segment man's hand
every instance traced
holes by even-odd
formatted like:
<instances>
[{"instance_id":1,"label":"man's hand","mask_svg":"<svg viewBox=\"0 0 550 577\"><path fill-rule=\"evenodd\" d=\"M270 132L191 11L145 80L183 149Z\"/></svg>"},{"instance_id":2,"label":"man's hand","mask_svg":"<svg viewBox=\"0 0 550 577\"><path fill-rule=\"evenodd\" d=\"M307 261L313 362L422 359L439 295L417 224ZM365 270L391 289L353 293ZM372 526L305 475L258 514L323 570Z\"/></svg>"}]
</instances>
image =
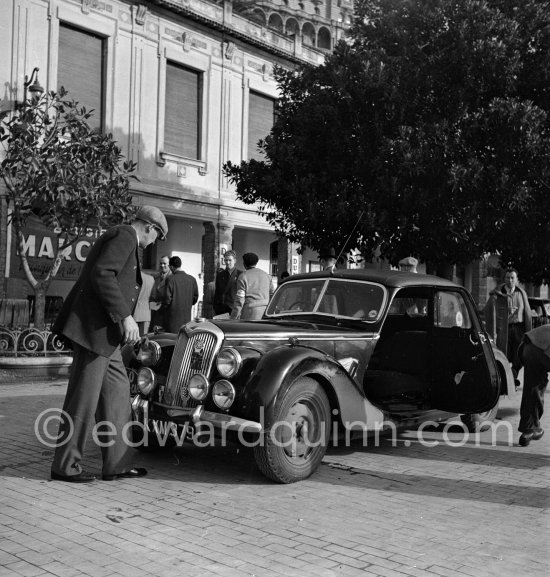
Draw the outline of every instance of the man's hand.
<instances>
[{"instance_id":1,"label":"man's hand","mask_svg":"<svg viewBox=\"0 0 550 577\"><path fill-rule=\"evenodd\" d=\"M123 343L134 344L140 340L139 329L137 324L131 315L130 315L122 320L123 328Z\"/></svg>"}]
</instances>

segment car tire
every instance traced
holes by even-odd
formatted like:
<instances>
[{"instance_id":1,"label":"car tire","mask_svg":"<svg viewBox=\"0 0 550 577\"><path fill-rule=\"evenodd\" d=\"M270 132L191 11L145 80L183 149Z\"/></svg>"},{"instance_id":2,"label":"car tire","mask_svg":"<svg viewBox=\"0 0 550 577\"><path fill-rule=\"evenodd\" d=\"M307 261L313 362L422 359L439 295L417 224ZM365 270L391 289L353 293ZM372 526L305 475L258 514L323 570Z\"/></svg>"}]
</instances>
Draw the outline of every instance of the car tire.
<instances>
[{"instance_id":1,"label":"car tire","mask_svg":"<svg viewBox=\"0 0 550 577\"><path fill-rule=\"evenodd\" d=\"M255 460L261 472L271 480L281 483L293 483L307 478L317 469L325 454L330 433L331 409L328 398L322 386L311 377L299 377L276 402L273 411L272 425L269 431L265 431L254 447Z\"/></svg>"},{"instance_id":2,"label":"car tire","mask_svg":"<svg viewBox=\"0 0 550 577\"><path fill-rule=\"evenodd\" d=\"M488 430L495 419L497 415L499 407L499 402L497 401L496 405L491 409L485 412L472 414L464 414L460 416L461 420L467 427L469 432L476 433Z\"/></svg>"}]
</instances>

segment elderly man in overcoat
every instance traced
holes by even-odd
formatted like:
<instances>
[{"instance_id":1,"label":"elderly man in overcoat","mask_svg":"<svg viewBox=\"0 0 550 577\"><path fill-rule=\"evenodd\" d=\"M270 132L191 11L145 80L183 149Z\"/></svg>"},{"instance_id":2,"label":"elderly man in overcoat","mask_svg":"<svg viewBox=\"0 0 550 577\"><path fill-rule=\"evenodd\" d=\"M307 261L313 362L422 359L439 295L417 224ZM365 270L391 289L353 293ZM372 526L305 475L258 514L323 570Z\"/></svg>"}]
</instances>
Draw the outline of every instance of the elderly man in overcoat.
<instances>
[{"instance_id":1,"label":"elderly man in overcoat","mask_svg":"<svg viewBox=\"0 0 550 577\"><path fill-rule=\"evenodd\" d=\"M107 230L93 245L79 277L65 301L53 328L54 332L71 341L74 354L61 420L58 440L50 474L53 480L82 483L93 481L96 477L81 467L86 440L95 420L97 424L103 459L102 479L111 481L119 478L144 476L146 470L132 467L133 452L123 434L124 427L131 421L130 391L129 382L121 355L121 344L139 341L139 327L132 316L142 283L138 247L144 248L159 238L163 239L168 231L166 219L158 207L142 206L137 212L135 221L130 225L120 225Z\"/></svg>"}]
</instances>

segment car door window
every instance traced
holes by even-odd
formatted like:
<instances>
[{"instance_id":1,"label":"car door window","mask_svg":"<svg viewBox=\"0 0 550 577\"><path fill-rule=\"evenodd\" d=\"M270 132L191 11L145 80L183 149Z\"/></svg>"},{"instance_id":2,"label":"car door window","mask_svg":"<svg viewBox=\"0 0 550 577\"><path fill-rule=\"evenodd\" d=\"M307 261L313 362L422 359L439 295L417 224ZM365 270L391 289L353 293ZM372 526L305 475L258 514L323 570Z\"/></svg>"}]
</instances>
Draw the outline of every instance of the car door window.
<instances>
[{"instance_id":1,"label":"car door window","mask_svg":"<svg viewBox=\"0 0 550 577\"><path fill-rule=\"evenodd\" d=\"M472 326L470 316L465 302L461 294L457 292L440 291L435 294L434 321L435 326L442 328L456 328L468 329Z\"/></svg>"}]
</instances>

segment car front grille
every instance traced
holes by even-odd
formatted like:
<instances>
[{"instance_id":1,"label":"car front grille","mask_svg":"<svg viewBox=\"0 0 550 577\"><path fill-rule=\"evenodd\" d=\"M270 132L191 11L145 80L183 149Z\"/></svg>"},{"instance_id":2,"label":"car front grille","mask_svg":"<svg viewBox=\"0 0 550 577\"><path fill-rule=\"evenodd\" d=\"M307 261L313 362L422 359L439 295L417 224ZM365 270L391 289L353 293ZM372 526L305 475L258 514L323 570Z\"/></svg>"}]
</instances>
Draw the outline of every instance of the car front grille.
<instances>
[{"instance_id":1,"label":"car front grille","mask_svg":"<svg viewBox=\"0 0 550 577\"><path fill-rule=\"evenodd\" d=\"M165 387L162 402L176 407L189 408L195 407L200 403L189 396L188 384L190 379L194 374L201 373L209 378L215 357L221 345L222 340L219 329L213 325L209 325L216 330L191 328L187 333L183 329L179 335L175 347Z\"/></svg>"}]
</instances>

